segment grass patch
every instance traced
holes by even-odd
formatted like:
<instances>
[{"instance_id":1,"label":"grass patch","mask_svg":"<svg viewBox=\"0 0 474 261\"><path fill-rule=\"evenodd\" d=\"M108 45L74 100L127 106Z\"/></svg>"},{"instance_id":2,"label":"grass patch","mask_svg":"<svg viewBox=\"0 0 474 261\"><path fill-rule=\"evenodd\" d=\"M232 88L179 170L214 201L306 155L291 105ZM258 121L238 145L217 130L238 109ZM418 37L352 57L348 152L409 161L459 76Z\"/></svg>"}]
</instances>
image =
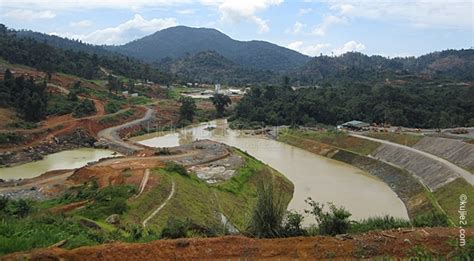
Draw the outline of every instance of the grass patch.
<instances>
[{"instance_id":1,"label":"grass patch","mask_svg":"<svg viewBox=\"0 0 474 261\"><path fill-rule=\"evenodd\" d=\"M455 226L459 226L459 217L460 195L465 194L468 200L468 204L466 205L466 209L468 213L466 217L467 217L468 227L474 227L474 215L471 213L474 213L474 204L469 203L469 199L470 200L474 199L474 191L471 185L461 178L459 178L440 188L436 191L433 194L441 206L446 212L449 217L455 224Z\"/></svg>"},{"instance_id":2,"label":"grass patch","mask_svg":"<svg viewBox=\"0 0 474 261\"><path fill-rule=\"evenodd\" d=\"M412 226L409 220L407 220L386 215L382 217L372 217L365 219L357 221L352 222L349 229L349 233L364 233L369 231L378 230L384 230L396 228L407 228Z\"/></svg>"},{"instance_id":3,"label":"grass patch","mask_svg":"<svg viewBox=\"0 0 474 261\"><path fill-rule=\"evenodd\" d=\"M423 136L414 134L402 133L401 134L397 133L385 133L371 132L367 134L367 136L379 139L385 140L399 144L412 147L413 146L423 138Z\"/></svg>"},{"instance_id":4,"label":"grass patch","mask_svg":"<svg viewBox=\"0 0 474 261\"><path fill-rule=\"evenodd\" d=\"M292 130L290 129L281 133L282 138L291 138L293 136L300 138L308 139L327 144L350 151L363 155L368 155L378 147L380 143L368 140L366 140L350 136L345 132L329 130L321 131L310 131Z\"/></svg>"},{"instance_id":5,"label":"grass patch","mask_svg":"<svg viewBox=\"0 0 474 261\"><path fill-rule=\"evenodd\" d=\"M100 119L99 122L100 124L109 125L113 124L117 124L124 120L126 120L130 118L134 115L136 111L133 109L129 109L127 110L126 110L117 114L113 115L106 116Z\"/></svg>"},{"instance_id":6,"label":"grass patch","mask_svg":"<svg viewBox=\"0 0 474 261\"><path fill-rule=\"evenodd\" d=\"M218 189L224 191L229 192L235 195L237 195L241 193L244 187L249 181L252 176L259 173L263 169L263 164L254 159L255 158L246 157L246 164L242 167L238 169L233 177L229 180L218 185L217 186ZM238 152L243 156L244 155L242 152Z\"/></svg>"},{"instance_id":7,"label":"grass patch","mask_svg":"<svg viewBox=\"0 0 474 261\"><path fill-rule=\"evenodd\" d=\"M158 180L158 184L150 190L146 191L139 196L141 197L130 199L129 202L129 211L124 217L125 221L129 223L135 223L140 224L148 215L152 213L154 209L164 202L164 201L168 196L171 190L171 177L168 175L163 175L158 168L154 170L149 173L155 177L152 177Z\"/></svg>"},{"instance_id":8,"label":"grass patch","mask_svg":"<svg viewBox=\"0 0 474 261\"><path fill-rule=\"evenodd\" d=\"M151 103L153 100L150 98L143 96L140 96L136 97L130 97L128 100L129 104L134 105L145 105Z\"/></svg>"},{"instance_id":9,"label":"grass patch","mask_svg":"<svg viewBox=\"0 0 474 261\"><path fill-rule=\"evenodd\" d=\"M173 172L169 172L163 169L157 171L163 176L167 176L175 182L175 193L166 206L162 209L160 213L153 218L150 222L151 228L164 228L169 217L184 217L188 218L193 222L208 227L212 227L219 224L216 205L213 201L213 194L210 187L205 182L193 177L189 178ZM150 213L162 203L160 202L153 207L150 211Z\"/></svg>"}]
</instances>

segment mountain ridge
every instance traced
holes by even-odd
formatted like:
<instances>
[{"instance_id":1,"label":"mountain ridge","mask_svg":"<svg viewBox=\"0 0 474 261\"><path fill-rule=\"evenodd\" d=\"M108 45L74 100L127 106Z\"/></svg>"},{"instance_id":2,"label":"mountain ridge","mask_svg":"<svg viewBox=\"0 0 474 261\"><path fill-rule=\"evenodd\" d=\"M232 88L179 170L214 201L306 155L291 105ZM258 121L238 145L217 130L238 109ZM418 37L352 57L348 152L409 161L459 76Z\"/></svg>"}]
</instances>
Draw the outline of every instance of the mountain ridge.
<instances>
[{"instance_id":1,"label":"mountain ridge","mask_svg":"<svg viewBox=\"0 0 474 261\"><path fill-rule=\"evenodd\" d=\"M118 52L122 54L142 59L148 62L156 63L166 58L177 59L181 58L189 54L195 54L204 51L210 50L215 51L224 57L238 64L251 67L257 69L279 71L283 71L304 65L310 58L310 57L293 50L269 42L256 40L246 41L235 40L223 33L215 29L207 28L196 28L184 26L177 26L168 28L155 32L155 33L119 46L105 46L106 49Z\"/></svg>"}]
</instances>

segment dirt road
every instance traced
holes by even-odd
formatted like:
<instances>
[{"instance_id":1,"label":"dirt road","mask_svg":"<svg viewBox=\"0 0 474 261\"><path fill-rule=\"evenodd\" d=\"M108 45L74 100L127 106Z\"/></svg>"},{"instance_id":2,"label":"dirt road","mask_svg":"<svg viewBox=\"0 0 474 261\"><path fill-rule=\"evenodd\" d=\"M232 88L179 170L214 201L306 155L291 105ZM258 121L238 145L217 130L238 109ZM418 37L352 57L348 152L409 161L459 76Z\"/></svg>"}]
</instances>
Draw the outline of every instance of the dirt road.
<instances>
[{"instance_id":1,"label":"dirt road","mask_svg":"<svg viewBox=\"0 0 474 261\"><path fill-rule=\"evenodd\" d=\"M353 133L350 133L351 136L359 138L373 141L385 144L396 147L401 148L405 150L417 153L434 160L439 162L443 164L457 174L462 177L469 183L474 186L474 177L471 173L464 169L444 159L437 156L417 149L399 144L384 140L378 139L357 134Z\"/></svg>"},{"instance_id":2,"label":"dirt road","mask_svg":"<svg viewBox=\"0 0 474 261\"><path fill-rule=\"evenodd\" d=\"M137 151L141 150L144 148L125 142L119 137L118 132L122 129L135 126L142 123L152 119L154 116L154 110L147 107L147 110L143 118L139 119L116 126L112 127L102 130L98 133L98 138L107 140L110 143L108 144L113 146L113 149L117 149L122 153L130 155Z\"/></svg>"}]
</instances>

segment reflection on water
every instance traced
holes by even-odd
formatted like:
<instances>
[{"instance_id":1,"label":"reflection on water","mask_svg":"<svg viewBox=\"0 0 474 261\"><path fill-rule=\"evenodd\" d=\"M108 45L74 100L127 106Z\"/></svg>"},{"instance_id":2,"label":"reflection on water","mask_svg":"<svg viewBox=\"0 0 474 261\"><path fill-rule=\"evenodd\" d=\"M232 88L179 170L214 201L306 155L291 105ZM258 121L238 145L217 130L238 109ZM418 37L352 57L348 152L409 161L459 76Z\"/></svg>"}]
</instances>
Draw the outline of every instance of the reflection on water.
<instances>
[{"instance_id":1,"label":"reflection on water","mask_svg":"<svg viewBox=\"0 0 474 261\"><path fill-rule=\"evenodd\" d=\"M308 206L303 202L308 196L319 202L330 202L346 207L353 215L353 219L366 218L370 216L389 214L396 217L409 218L402 202L388 186L378 179L353 166L317 155L293 146L263 137L254 136L242 131L228 130L226 120L218 120L179 130L179 132L165 132L149 134L134 139L145 145L155 147L170 147L188 143L198 139L210 139L236 147L248 153L279 171L292 181L295 187L294 196L288 208L302 212ZM314 220L306 220L305 224L314 223Z\"/></svg>"},{"instance_id":2,"label":"reflection on water","mask_svg":"<svg viewBox=\"0 0 474 261\"><path fill-rule=\"evenodd\" d=\"M102 158L114 156L114 152L109 150L85 148L70 150L52 154L46 156L41 160L7 168L0 168L0 178L6 180L10 179L29 178L38 176L50 170L69 169L78 168L84 166L89 162L97 161Z\"/></svg>"}]
</instances>

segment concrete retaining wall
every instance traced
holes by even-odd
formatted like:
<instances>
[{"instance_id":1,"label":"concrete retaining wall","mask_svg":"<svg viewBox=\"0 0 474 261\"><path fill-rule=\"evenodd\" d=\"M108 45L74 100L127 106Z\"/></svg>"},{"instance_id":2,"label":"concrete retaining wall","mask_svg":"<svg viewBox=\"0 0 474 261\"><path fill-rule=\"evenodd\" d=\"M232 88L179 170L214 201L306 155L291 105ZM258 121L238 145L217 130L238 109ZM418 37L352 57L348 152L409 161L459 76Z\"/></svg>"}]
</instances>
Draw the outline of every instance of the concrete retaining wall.
<instances>
[{"instance_id":1,"label":"concrete retaining wall","mask_svg":"<svg viewBox=\"0 0 474 261\"><path fill-rule=\"evenodd\" d=\"M410 219L412 219L418 215L435 209L427 198L425 189L411 174L404 170L381 161L344 150L339 150L332 158L336 160L344 162L368 172L370 174L379 178L391 187L391 188L402 201L405 205Z\"/></svg>"},{"instance_id":2,"label":"concrete retaining wall","mask_svg":"<svg viewBox=\"0 0 474 261\"><path fill-rule=\"evenodd\" d=\"M408 171L416 177L432 191L437 189L461 176L443 164L422 154L411 151L396 146L385 144L381 144L375 151L371 153L374 158L393 164Z\"/></svg>"},{"instance_id":3,"label":"concrete retaining wall","mask_svg":"<svg viewBox=\"0 0 474 261\"><path fill-rule=\"evenodd\" d=\"M474 145L458 140L445 138L433 137L425 137L417 143L413 147L420 150L427 152L448 160L463 168L470 169L474 168Z\"/></svg>"}]
</instances>

